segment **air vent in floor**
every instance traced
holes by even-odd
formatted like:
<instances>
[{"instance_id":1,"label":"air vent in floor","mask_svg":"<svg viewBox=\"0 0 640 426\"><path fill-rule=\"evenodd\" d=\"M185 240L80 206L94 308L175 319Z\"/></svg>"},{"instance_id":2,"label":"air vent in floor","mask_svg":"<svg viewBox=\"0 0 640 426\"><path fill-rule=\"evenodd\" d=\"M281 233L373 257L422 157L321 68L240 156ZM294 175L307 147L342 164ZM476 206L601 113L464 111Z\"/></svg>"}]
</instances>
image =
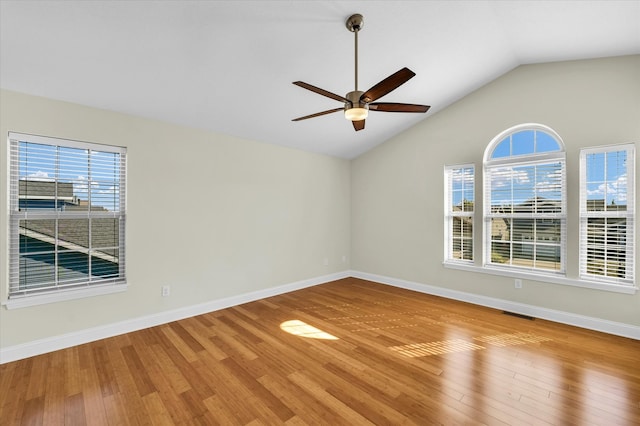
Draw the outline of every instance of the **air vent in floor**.
<instances>
[{"instance_id":1,"label":"air vent in floor","mask_svg":"<svg viewBox=\"0 0 640 426\"><path fill-rule=\"evenodd\" d=\"M524 319L533 321L536 318L526 315L512 312L504 311L503 310L503 314L512 316Z\"/></svg>"}]
</instances>

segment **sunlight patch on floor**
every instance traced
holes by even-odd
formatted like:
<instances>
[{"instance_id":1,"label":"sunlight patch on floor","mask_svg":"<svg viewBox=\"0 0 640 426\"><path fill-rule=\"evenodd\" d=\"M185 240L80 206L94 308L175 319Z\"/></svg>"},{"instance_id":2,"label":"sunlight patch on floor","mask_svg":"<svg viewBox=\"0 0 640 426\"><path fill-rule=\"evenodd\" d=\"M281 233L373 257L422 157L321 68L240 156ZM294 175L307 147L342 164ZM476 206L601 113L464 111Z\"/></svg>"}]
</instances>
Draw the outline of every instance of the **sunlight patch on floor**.
<instances>
[{"instance_id":1,"label":"sunlight patch on floor","mask_svg":"<svg viewBox=\"0 0 640 426\"><path fill-rule=\"evenodd\" d=\"M290 320L284 322L280 324L280 328L284 331L290 334L297 336L308 338L330 340L338 340L338 338L334 336L308 324L300 320Z\"/></svg>"},{"instance_id":2,"label":"sunlight patch on floor","mask_svg":"<svg viewBox=\"0 0 640 426\"><path fill-rule=\"evenodd\" d=\"M486 343L501 347L533 343L538 343L553 340L549 338L529 333L520 332L518 333L491 335L476 337L473 339L485 343Z\"/></svg>"},{"instance_id":3,"label":"sunlight patch on floor","mask_svg":"<svg viewBox=\"0 0 640 426\"><path fill-rule=\"evenodd\" d=\"M448 353L468 351L484 349L483 347L461 339L450 340L433 342L408 344L406 345L389 347L390 350L411 358L438 355Z\"/></svg>"}]
</instances>

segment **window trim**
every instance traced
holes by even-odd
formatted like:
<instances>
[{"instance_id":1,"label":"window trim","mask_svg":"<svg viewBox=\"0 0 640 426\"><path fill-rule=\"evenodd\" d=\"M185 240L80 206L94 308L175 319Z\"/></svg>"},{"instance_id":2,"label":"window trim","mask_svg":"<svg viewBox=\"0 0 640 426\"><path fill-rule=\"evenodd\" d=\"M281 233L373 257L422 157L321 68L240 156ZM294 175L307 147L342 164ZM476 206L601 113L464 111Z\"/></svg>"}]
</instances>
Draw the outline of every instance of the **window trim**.
<instances>
[{"instance_id":1,"label":"window trim","mask_svg":"<svg viewBox=\"0 0 640 426\"><path fill-rule=\"evenodd\" d=\"M444 182L445 199L444 208L444 215L445 219L444 224L445 239L444 250L444 261L447 262L467 264L474 264L476 256L475 221L476 202L475 181L476 179L475 164L469 162L468 164L448 165L444 167L444 173L445 177ZM451 172L458 169L472 169L473 179L473 203L474 201L473 211L456 215L451 209ZM472 227L472 236L471 240L472 252L472 259L456 259L451 256L453 243L453 236L451 233L451 220L456 216L471 217Z\"/></svg>"},{"instance_id":2,"label":"window trim","mask_svg":"<svg viewBox=\"0 0 640 426\"><path fill-rule=\"evenodd\" d=\"M7 218L7 271L8 289L6 299L1 304L9 309L30 306L124 291L128 288L126 276L125 262L126 232L126 178L127 174L126 165L126 148L118 146L92 143L53 137L42 136L13 132L9 132L7 142L7 157L8 161L7 174L7 199L8 203ZM121 224L118 228L119 238L118 251L119 267L119 276L108 279L104 283L96 282L80 282L74 286L46 289L40 291L30 292L12 291L12 285L19 276L17 271L12 272L19 262L19 252L16 245L19 233L16 223L27 218L34 219L64 219L59 212L21 211L19 205L19 184L20 180L18 163L20 142L24 142L54 146L120 154L119 185L119 210L108 212L94 212L70 213L69 218L99 218L104 217L120 219Z\"/></svg>"},{"instance_id":3,"label":"window trim","mask_svg":"<svg viewBox=\"0 0 640 426\"><path fill-rule=\"evenodd\" d=\"M582 148L579 157L580 161L579 182L579 259L579 275L582 280L587 280L634 288L636 283L635 270L635 256L636 236L635 229L636 225L635 202L635 143L625 143ZM619 151L627 151L627 163L626 167L627 177L627 209L622 213L618 211L609 214L605 211L601 212L591 212L586 209L586 166L587 155L601 153L605 154ZM591 218L620 218L625 217L632 225L626 227L631 229L629 238L629 232L626 233L625 256L625 272L632 271L623 278L592 274L587 273L586 269L587 263L587 240L587 221Z\"/></svg>"}]
</instances>

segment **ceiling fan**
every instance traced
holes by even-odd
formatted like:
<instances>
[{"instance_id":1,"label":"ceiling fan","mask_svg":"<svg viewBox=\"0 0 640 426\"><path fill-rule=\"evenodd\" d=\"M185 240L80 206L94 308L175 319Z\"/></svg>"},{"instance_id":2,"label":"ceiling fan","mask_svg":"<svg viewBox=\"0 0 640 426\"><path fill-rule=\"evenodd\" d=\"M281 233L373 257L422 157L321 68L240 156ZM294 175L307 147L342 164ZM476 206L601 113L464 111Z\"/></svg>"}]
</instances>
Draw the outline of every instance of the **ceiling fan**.
<instances>
[{"instance_id":1,"label":"ceiling fan","mask_svg":"<svg viewBox=\"0 0 640 426\"><path fill-rule=\"evenodd\" d=\"M390 112L425 113L431 106L413 104L381 102L374 102L399 87L413 77L415 73L405 67L381 81L365 92L358 90L358 32L363 28L363 16L359 14L354 14L347 19L346 24L347 29L355 34L355 90L347 93L344 97L301 81L295 81L293 84L319 94L344 103L344 106L293 119L292 121L299 121L344 110L345 118L352 121L355 132L364 129L369 110Z\"/></svg>"}]
</instances>

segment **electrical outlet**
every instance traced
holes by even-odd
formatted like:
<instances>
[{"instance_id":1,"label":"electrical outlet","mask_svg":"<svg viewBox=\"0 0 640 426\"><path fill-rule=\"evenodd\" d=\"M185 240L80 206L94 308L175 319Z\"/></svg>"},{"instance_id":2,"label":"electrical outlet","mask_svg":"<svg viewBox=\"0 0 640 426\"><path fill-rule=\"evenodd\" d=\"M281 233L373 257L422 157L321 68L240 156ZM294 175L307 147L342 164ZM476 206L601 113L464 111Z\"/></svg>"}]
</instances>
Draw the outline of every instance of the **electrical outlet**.
<instances>
[{"instance_id":1,"label":"electrical outlet","mask_svg":"<svg viewBox=\"0 0 640 426\"><path fill-rule=\"evenodd\" d=\"M166 285L162 287L162 296L165 297L169 296L170 294L170 286Z\"/></svg>"},{"instance_id":2,"label":"electrical outlet","mask_svg":"<svg viewBox=\"0 0 640 426\"><path fill-rule=\"evenodd\" d=\"M324 261L323 262L325 266L328 266L329 264L329 260L328 258L324 258Z\"/></svg>"},{"instance_id":3,"label":"electrical outlet","mask_svg":"<svg viewBox=\"0 0 640 426\"><path fill-rule=\"evenodd\" d=\"M515 279L515 288L519 289L522 288L522 280L520 279Z\"/></svg>"},{"instance_id":4,"label":"electrical outlet","mask_svg":"<svg viewBox=\"0 0 640 426\"><path fill-rule=\"evenodd\" d=\"M348 256L344 255L342 257L342 262L345 263L346 263L347 259L347 257Z\"/></svg>"}]
</instances>

